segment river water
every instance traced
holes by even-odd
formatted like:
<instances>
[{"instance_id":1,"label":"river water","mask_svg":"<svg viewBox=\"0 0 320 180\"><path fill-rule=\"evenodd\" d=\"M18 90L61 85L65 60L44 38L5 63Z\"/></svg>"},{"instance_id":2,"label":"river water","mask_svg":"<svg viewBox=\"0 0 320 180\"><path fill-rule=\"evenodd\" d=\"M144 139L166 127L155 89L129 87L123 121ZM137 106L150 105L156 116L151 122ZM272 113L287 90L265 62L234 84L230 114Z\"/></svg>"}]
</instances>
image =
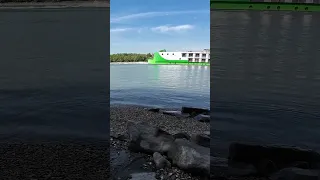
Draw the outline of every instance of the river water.
<instances>
[{"instance_id":1,"label":"river water","mask_svg":"<svg viewBox=\"0 0 320 180\"><path fill-rule=\"evenodd\" d=\"M38 135L78 137L107 137L109 130L108 122L109 116L109 63L108 59L109 49L109 8L80 8L68 9L28 9L0 10L0 121L0 137L5 139L32 136L41 137Z\"/></svg>"},{"instance_id":2,"label":"river water","mask_svg":"<svg viewBox=\"0 0 320 180\"><path fill-rule=\"evenodd\" d=\"M320 35L319 31L320 25L320 13L273 12L221 11L211 12L211 53L213 58L211 69L211 93L212 122L211 126L212 142L212 154L217 155L226 155L229 142L238 141L257 143L282 144L320 150L320 62L318 58L320 54Z\"/></svg>"},{"instance_id":3,"label":"river water","mask_svg":"<svg viewBox=\"0 0 320 180\"><path fill-rule=\"evenodd\" d=\"M196 66L174 65L159 65L137 64L111 64L110 69L110 90L111 104L122 104L146 106L165 108L181 108L181 106L187 106L209 108L210 106L210 66Z\"/></svg>"}]
</instances>

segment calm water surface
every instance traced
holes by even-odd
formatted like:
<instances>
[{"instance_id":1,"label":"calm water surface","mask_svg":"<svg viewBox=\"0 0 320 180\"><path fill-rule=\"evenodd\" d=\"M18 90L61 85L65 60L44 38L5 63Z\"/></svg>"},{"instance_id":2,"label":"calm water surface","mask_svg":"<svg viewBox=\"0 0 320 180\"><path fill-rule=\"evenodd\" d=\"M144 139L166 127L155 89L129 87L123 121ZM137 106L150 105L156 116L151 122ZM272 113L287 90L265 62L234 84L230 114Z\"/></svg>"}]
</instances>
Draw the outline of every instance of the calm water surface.
<instances>
[{"instance_id":1,"label":"calm water surface","mask_svg":"<svg viewBox=\"0 0 320 180\"><path fill-rule=\"evenodd\" d=\"M110 71L110 81L111 104L126 104L161 107L175 108L179 108L182 106L192 106L210 108L210 70L209 66L193 66L171 65L158 65L136 64L111 64Z\"/></svg>"},{"instance_id":2,"label":"calm water surface","mask_svg":"<svg viewBox=\"0 0 320 180\"><path fill-rule=\"evenodd\" d=\"M228 145L231 141L241 141L257 143L269 143L293 145L320 150L320 60L320 35L319 31L320 25L320 13L269 12L248 12L244 11L232 12L211 12L211 46L213 59L211 69L212 102L213 118L211 127L212 133L212 154L226 154Z\"/></svg>"},{"instance_id":3,"label":"calm water surface","mask_svg":"<svg viewBox=\"0 0 320 180\"><path fill-rule=\"evenodd\" d=\"M109 8L77 8L72 9L4 10L0 12L0 108L0 138L12 138L17 136L48 135L62 135L80 137L106 137L109 131L108 122L109 115L108 111L109 101L109 71L108 64L109 42L109 24L108 20Z\"/></svg>"}]
</instances>

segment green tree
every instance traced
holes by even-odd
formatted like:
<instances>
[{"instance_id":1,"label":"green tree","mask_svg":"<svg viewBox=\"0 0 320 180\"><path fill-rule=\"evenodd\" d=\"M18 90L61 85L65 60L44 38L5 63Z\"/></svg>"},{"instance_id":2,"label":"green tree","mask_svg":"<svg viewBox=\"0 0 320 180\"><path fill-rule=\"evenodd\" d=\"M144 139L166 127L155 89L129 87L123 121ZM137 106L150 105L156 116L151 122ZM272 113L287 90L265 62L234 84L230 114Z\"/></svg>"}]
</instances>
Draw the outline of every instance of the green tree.
<instances>
[{"instance_id":1,"label":"green tree","mask_svg":"<svg viewBox=\"0 0 320 180\"><path fill-rule=\"evenodd\" d=\"M117 54L111 54L110 57L110 61L113 62L147 62L148 60L148 59L152 58L152 54L150 53L146 54L130 53L119 53Z\"/></svg>"}]
</instances>

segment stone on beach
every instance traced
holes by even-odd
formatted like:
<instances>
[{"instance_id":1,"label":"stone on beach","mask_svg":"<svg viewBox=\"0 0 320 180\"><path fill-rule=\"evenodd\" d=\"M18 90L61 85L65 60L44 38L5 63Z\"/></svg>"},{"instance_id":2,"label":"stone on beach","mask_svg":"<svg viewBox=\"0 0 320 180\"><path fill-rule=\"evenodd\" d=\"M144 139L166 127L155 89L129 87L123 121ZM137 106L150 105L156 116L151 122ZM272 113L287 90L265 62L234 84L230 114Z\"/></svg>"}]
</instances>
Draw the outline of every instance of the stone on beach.
<instances>
[{"instance_id":1,"label":"stone on beach","mask_svg":"<svg viewBox=\"0 0 320 180\"><path fill-rule=\"evenodd\" d=\"M177 166L182 169L195 173L204 173L208 175L210 174L210 148L203 147L193 142L191 142L185 139L175 139L173 136L159 128L150 125L144 122L136 122L128 121L128 131L130 139L130 149L137 151L151 153L157 152L162 154L167 154L169 159L171 159L173 164ZM166 161L160 157L160 154L157 154L153 156L156 159L161 159L161 161Z\"/></svg>"},{"instance_id":2,"label":"stone on beach","mask_svg":"<svg viewBox=\"0 0 320 180\"><path fill-rule=\"evenodd\" d=\"M160 109L158 108L150 108L152 109L148 109L148 111L153 112L160 112Z\"/></svg>"},{"instance_id":3,"label":"stone on beach","mask_svg":"<svg viewBox=\"0 0 320 180\"><path fill-rule=\"evenodd\" d=\"M182 107L182 108L181 112L184 113L190 114L190 115L194 117L195 116L199 114L208 114L210 111L207 109L200 108L186 107Z\"/></svg>"},{"instance_id":4,"label":"stone on beach","mask_svg":"<svg viewBox=\"0 0 320 180\"><path fill-rule=\"evenodd\" d=\"M285 168L276 173L271 176L270 175L270 180L320 180L320 170L315 170L296 168Z\"/></svg>"},{"instance_id":5,"label":"stone on beach","mask_svg":"<svg viewBox=\"0 0 320 180\"><path fill-rule=\"evenodd\" d=\"M259 174L267 176L281 169L294 166L299 167L305 167L313 169L314 168L319 168L318 165L320 161L320 154L316 152L310 150L306 150L295 148L284 147L276 146L269 146L253 145L238 143L232 143L229 148L229 159L230 163L235 162L240 162L248 164L251 164L255 166Z\"/></svg>"},{"instance_id":6,"label":"stone on beach","mask_svg":"<svg viewBox=\"0 0 320 180\"><path fill-rule=\"evenodd\" d=\"M163 114L169 115L173 116L187 118L185 117L190 117L190 114L186 113L182 113L181 111L163 111Z\"/></svg>"},{"instance_id":7,"label":"stone on beach","mask_svg":"<svg viewBox=\"0 0 320 180\"><path fill-rule=\"evenodd\" d=\"M164 157L159 153L157 152L156 151L153 155L153 159L155 163L157 168L160 169L166 167L171 167L171 163Z\"/></svg>"},{"instance_id":8,"label":"stone on beach","mask_svg":"<svg viewBox=\"0 0 320 180\"><path fill-rule=\"evenodd\" d=\"M210 122L210 115L198 114L200 115L195 116L194 119L201 122Z\"/></svg>"},{"instance_id":9,"label":"stone on beach","mask_svg":"<svg viewBox=\"0 0 320 180\"><path fill-rule=\"evenodd\" d=\"M128 124L128 131L130 143L130 149L134 151L137 151L149 153L158 152L163 153L167 152L170 147L171 147L173 143L175 138L173 136L157 127L150 126L150 125L144 122L137 122L129 121Z\"/></svg>"},{"instance_id":10,"label":"stone on beach","mask_svg":"<svg viewBox=\"0 0 320 180\"><path fill-rule=\"evenodd\" d=\"M141 173L137 173L131 174L131 178L129 179L134 180L157 180L156 177L156 176L154 172L145 172Z\"/></svg>"},{"instance_id":11,"label":"stone on beach","mask_svg":"<svg viewBox=\"0 0 320 180\"><path fill-rule=\"evenodd\" d=\"M159 129L160 135L167 134L171 134L169 139L173 139L173 144L175 139L184 138L190 140L190 134L198 134L206 132L208 133L210 129L210 124L196 121L189 117L185 118L181 117L177 118L178 117L162 114L163 111L155 112L149 111L149 108L133 106L115 106L111 107L110 116L110 135L113 140L114 148L118 151L126 151L129 155L125 163L119 164L117 167L113 177L116 178L120 177L124 179L134 173L147 172L151 171L155 172L157 178L161 179L190 179L199 180L204 179L204 174L199 175L190 173L173 164L171 168L156 169L153 157L154 152L147 148L148 150L141 149L140 144L141 140L135 139L135 137L147 137L140 134L152 134L153 130L155 135L157 131L156 129ZM130 140L129 123L134 122L139 123L144 122L148 126L141 126L148 130L141 130L135 126L133 129L131 138L133 138L136 143L132 143ZM148 141L152 145L153 140L149 141L148 138L141 142L144 146ZM158 152L165 158L170 161L166 153ZM154 135L147 136L157 139L160 136ZM135 162L128 166L131 161ZM140 157L144 159L135 160ZM124 135L118 138L119 134ZM140 147L135 149L131 147ZM126 137L124 141L122 137ZM145 167L146 164L149 167Z\"/></svg>"},{"instance_id":12,"label":"stone on beach","mask_svg":"<svg viewBox=\"0 0 320 180\"><path fill-rule=\"evenodd\" d=\"M191 140L197 144L201 146L203 146L209 148L210 148L210 136L209 136L205 134L195 134L191 136Z\"/></svg>"},{"instance_id":13,"label":"stone on beach","mask_svg":"<svg viewBox=\"0 0 320 180\"><path fill-rule=\"evenodd\" d=\"M192 139L191 138L188 134L184 132L179 132L181 133L177 133L173 135L175 139L183 139L183 138L188 140Z\"/></svg>"},{"instance_id":14,"label":"stone on beach","mask_svg":"<svg viewBox=\"0 0 320 180\"><path fill-rule=\"evenodd\" d=\"M203 173L209 175L210 173L210 148L206 148L184 139L176 139L174 145L169 149L168 156L172 161L172 163L176 165L180 168L195 173Z\"/></svg>"}]
</instances>

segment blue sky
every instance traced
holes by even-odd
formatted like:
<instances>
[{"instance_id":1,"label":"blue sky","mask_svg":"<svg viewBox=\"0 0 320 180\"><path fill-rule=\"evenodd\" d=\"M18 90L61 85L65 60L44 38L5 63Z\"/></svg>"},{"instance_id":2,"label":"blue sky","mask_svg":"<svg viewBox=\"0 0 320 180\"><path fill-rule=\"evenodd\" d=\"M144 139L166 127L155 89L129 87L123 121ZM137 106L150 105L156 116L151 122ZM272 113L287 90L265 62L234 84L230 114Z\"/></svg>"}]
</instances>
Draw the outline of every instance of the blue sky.
<instances>
[{"instance_id":1,"label":"blue sky","mask_svg":"<svg viewBox=\"0 0 320 180\"><path fill-rule=\"evenodd\" d=\"M209 0L140 0L111 0L110 37L111 54L128 52L137 53L152 53L165 48L168 51L191 50L200 50L210 48L210 13Z\"/></svg>"}]
</instances>

